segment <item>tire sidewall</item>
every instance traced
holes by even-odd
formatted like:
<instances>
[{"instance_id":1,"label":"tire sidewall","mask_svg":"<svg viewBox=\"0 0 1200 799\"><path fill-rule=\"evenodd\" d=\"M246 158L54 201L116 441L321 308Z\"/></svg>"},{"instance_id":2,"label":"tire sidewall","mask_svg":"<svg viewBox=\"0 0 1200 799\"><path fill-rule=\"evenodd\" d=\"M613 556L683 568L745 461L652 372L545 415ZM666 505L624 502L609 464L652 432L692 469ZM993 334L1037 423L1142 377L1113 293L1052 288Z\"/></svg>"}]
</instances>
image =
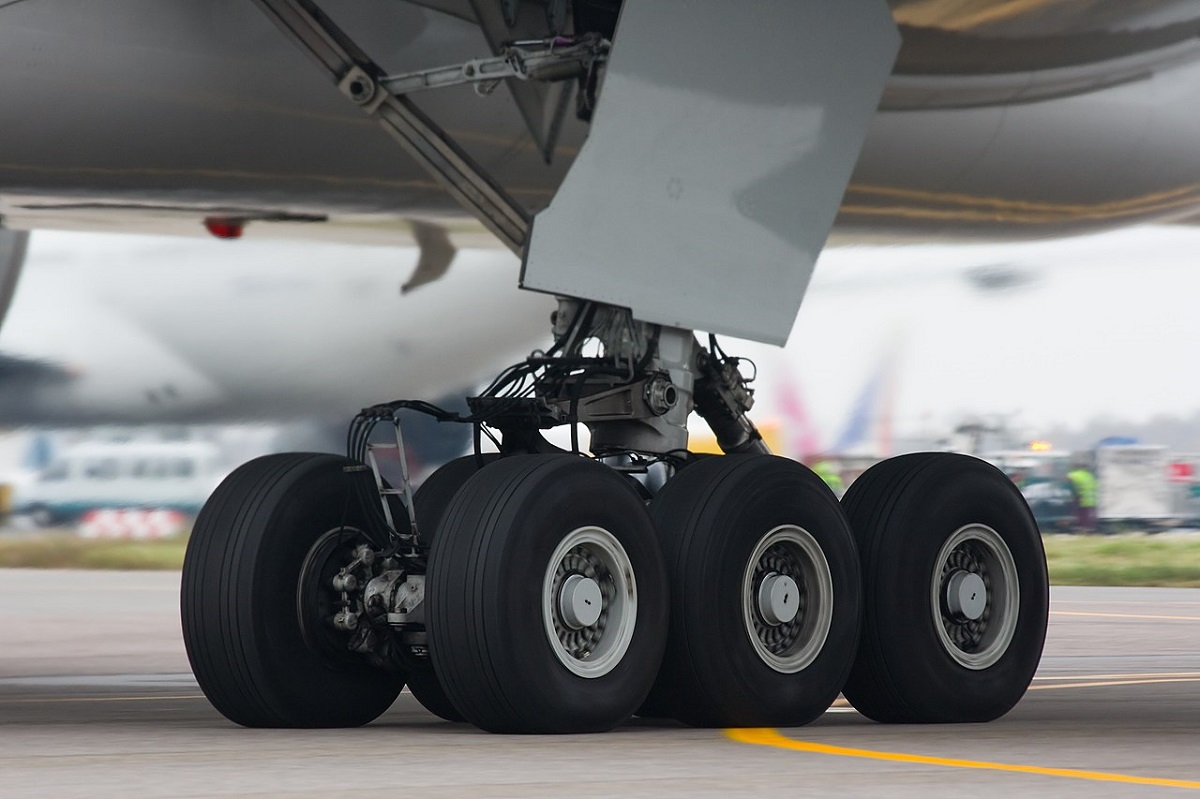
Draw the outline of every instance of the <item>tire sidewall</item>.
<instances>
[{"instance_id":1,"label":"tire sidewall","mask_svg":"<svg viewBox=\"0 0 1200 799\"><path fill-rule=\"evenodd\" d=\"M283 687L293 690L326 676L330 671L364 676L375 671L364 664L357 668L341 662L337 654L311 650L303 638L298 617L298 594L301 571L310 550L325 533L345 525L349 536L366 523L355 499L349 496L341 469L344 464L340 458L325 463L314 462L307 474L278 490L278 498L264 515L264 531L252 558L245 564L253 572L245 593L249 603L250 615L255 621L255 637L266 644L261 648L264 659L292 666L273 678Z\"/></svg>"}]
</instances>

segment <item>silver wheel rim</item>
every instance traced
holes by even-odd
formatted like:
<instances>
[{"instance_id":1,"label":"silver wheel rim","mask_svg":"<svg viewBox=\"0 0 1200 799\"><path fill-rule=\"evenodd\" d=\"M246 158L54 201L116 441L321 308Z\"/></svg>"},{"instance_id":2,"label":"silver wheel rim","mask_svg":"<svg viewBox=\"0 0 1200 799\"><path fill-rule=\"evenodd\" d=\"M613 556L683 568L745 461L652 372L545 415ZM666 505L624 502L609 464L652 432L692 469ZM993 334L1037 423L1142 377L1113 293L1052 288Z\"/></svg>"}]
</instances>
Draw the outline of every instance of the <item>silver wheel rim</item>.
<instances>
[{"instance_id":1,"label":"silver wheel rim","mask_svg":"<svg viewBox=\"0 0 1200 799\"><path fill-rule=\"evenodd\" d=\"M1009 547L995 530L983 524L972 524L960 528L945 541L935 561L931 583L931 607L934 626L944 650L960 665L971 670L983 670L995 664L1007 651L1014 637L1020 596L1016 565ZM981 599L976 593L980 587L985 593Z\"/></svg>"},{"instance_id":2,"label":"silver wheel rim","mask_svg":"<svg viewBox=\"0 0 1200 799\"><path fill-rule=\"evenodd\" d=\"M571 672L584 678L596 678L607 674L621 662L632 640L637 616L637 592L633 566L622 544L607 530L597 527L581 527L565 536L549 559L542 586L542 613L547 638L558 660ZM599 613L587 607L597 596L602 601ZM583 612L573 612L574 603L587 603L579 608Z\"/></svg>"},{"instance_id":3,"label":"silver wheel rim","mask_svg":"<svg viewBox=\"0 0 1200 799\"><path fill-rule=\"evenodd\" d=\"M822 651L832 623L834 595L830 568L821 548L811 534L798 526L782 525L768 532L757 544L747 561L742 583L743 617L747 634L758 657L773 670L787 674L797 673L811 664ZM780 586L796 589L795 605L779 591Z\"/></svg>"}]
</instances>

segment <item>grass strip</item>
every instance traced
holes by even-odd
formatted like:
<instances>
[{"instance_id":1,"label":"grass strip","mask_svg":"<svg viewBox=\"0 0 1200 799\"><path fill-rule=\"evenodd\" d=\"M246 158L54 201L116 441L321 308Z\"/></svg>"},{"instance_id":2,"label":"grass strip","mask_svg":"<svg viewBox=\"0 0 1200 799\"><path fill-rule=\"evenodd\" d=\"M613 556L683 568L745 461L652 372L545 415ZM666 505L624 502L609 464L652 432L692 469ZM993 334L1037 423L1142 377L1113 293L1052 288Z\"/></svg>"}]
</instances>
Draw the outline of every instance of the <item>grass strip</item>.
<instances>
[{"instance_id":1,"label":"grass strip","mask_svg":"<svg viewBox=\"0 0 1200 799\"><path fill-rule=\"evenodd\" d=\"M67 534L55 534L34 537L0 538L0 567L8 567L116 570L177 570L181 569L187 541L186 537L157 540L108 540L86 539Z\"/></svg>"},{"instance_id":2,"label":"grass strip","mask_svg":"<svg viewBox=\"0 0 1200 799\"><path fill-rule=\"evenodd\" d=\"M1044 539L1051 582L1056 585L1200 587L1200 534L1169 533L1155 534L1125 533L1117 535L1046 535ZM181 568L187 539L183 536L164 540L96 540L61 533L32 537L0 538L0 567L144 570L177 570Z\"/></svg>"},{"instance_id":3,"label":"grass strip","mask_svg":"<svg viewBox=\"0 0 1200 799\"><path fill-rule=\"evenodd\" d=\"M1048 535L1044 540L1051 583L1056 585L1200 587L1200 535L1167 532L1158 534L1130 533L1115 535Z\"/></svg>"}]
</instances>

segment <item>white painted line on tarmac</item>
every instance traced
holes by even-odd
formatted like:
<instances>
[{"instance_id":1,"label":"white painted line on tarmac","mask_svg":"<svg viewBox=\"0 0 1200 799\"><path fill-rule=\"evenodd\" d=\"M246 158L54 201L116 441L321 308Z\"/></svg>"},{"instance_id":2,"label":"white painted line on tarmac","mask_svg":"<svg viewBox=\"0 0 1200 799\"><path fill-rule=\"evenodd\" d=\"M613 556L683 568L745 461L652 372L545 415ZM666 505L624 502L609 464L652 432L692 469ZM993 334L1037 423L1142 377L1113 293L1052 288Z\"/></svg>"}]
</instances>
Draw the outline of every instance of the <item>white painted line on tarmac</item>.
<instances>
[{"instance_id":1,"label":"white painted line on tarmac","mask_svg":"<svg viewBox=\"0 0 1200 799\"><path fill-rule=\"evenodd\" d=\"M1075 611L1056 611L1052 610L1049 615L1054 616L1095 617L1100 618L1130 619L1184 621L1200 621L1200 616L1162 615L1116 613Z\"/></svg>"}]
</instances>

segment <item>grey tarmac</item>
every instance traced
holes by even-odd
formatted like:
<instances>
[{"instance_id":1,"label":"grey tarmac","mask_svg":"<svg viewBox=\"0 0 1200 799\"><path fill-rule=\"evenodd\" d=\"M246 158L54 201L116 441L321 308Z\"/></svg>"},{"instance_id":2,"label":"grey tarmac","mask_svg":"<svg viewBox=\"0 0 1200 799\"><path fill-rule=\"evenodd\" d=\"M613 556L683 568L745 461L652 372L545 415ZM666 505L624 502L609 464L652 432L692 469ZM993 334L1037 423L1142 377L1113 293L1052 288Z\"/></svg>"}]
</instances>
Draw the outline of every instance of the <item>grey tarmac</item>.
<instances>
[{"instance_id":1,"label":"grey tarmac","mask_svg":"<svg viewBox=\"0 0 1200 799\"><path fill-rule=\"evenodd\" d=\"M0 797L76 797L329 796L377 793L423 797L623 797L854 796L939 797L1024 795L1098 797L1172 795L1200 789L1200 590L1151 588L1054 588L1046 654L1032 690L1018 707L1001 720L985 725L879 726L840 704L809 727L779 730L701 730L636 720L609 734L565 737L487 735L467 725L445 723L427 714L406 692L377 723L355 730L246 730L231 725L208 706L189 673L178 624L178 573L0 570Z\"/></svg>"}]
</instances>

